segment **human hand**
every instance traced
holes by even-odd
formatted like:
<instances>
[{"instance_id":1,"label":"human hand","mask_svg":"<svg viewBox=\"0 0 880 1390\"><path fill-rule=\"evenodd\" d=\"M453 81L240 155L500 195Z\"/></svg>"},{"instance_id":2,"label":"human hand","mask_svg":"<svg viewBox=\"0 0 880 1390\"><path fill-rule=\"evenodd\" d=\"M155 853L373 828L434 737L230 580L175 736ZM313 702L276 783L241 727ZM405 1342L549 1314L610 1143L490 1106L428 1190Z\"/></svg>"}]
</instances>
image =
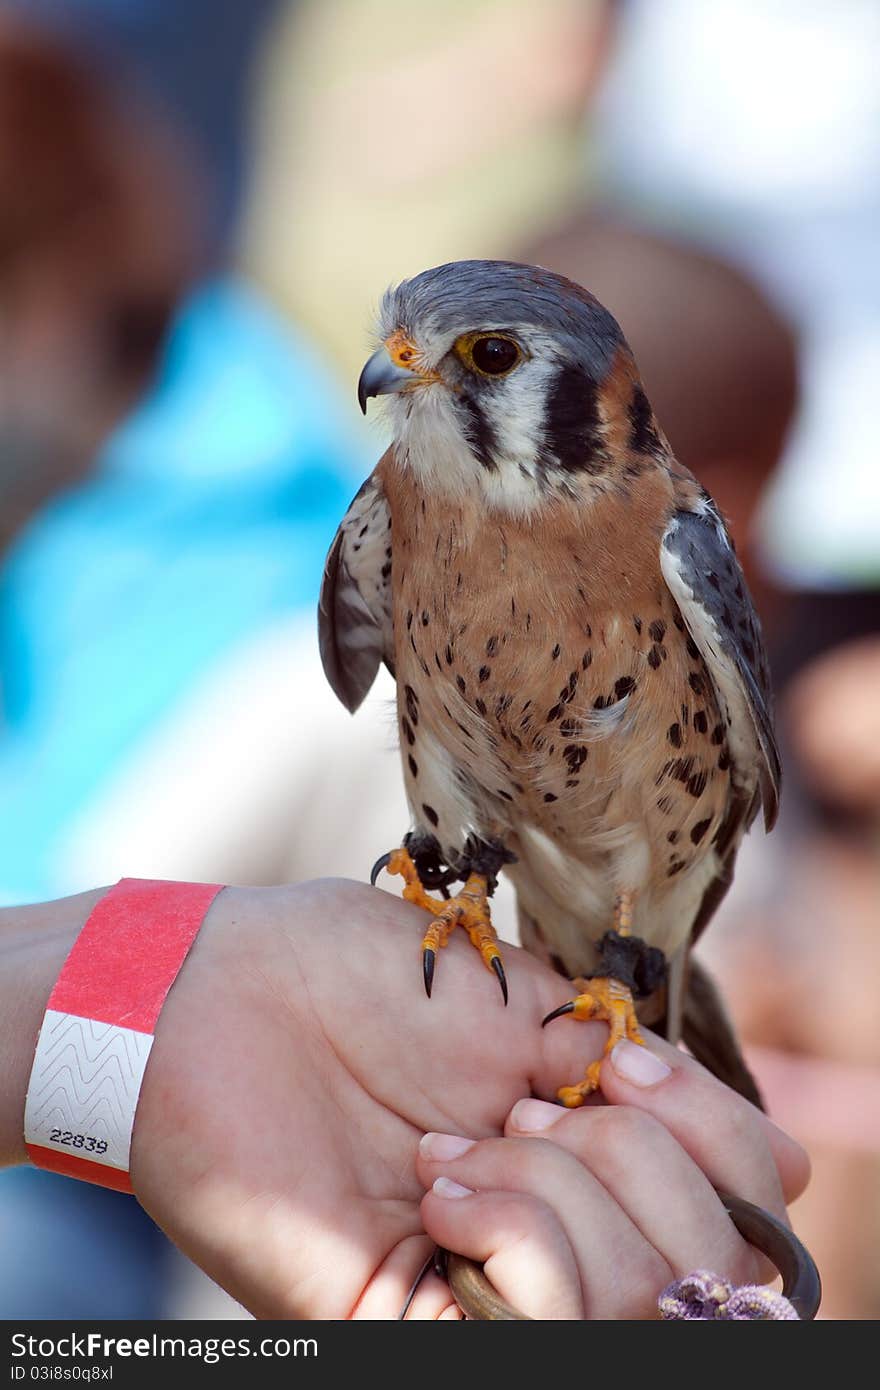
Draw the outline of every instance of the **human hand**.
<instances>
[{"instance_id":1,"label":"human hand","mask_svg":"<svg viewBox=\"0 0 880 1390\"><path fill-rule=\"evenodd\" d=\"M422 1200L428 1174L417 1148L425 1131L455 1133L482 1140L512 1132L507 1116L518 1100L531 1094L547 1097L601 1052L607 1032L601 1023L540 1029L540 1018L570 995L570 986L521 950L504 948L511 1006L503 1008L496 986L460 933L441 956L432 1000L421 988L418 945L425 915L387 894L345 882L321 882L280 889L228 889L217 898L161 1014L135 1123L130 1170L136 1195L176 1244L258 1317L394 1318L432 1245L422 1218L437 1197ZM703 1145L734 1145L733 1157L715 1170L708 1150L696 1149L687 1180L700 1191L693 1216L678 1164L679 1221L698 1226L711 1202L698 1172L778 1211L782 1200L767 1171L771 1151L792 1189L799 1184L804 1162L792 1140L771 1138L769 1123L712 1081L682 1089L678 1076L659 1088L664 1113L652 1122L649 1102L633 1105L633 1085L612 1080L604 1066L608 1099L627 1102L621 1119L603 1119L609 1156L626 1126L642 1125L640 1142L625 1146L637 1168L643 1150L665 1146L651 1193L668 1181L670 1144L684 1149L677 1107L705 1108ZM419 1291L411 1317L456 1316L447 1287L431 1275ZM578 1188L597 1179L559 1142L578 1120L561 1114L553 1146L516 1139L531 1151L546 1148L578 1170ZM606 1246L632 1205L622 1188L623 1215L602 1228L598 1267L611 1268ZM747 1256L734 1245L732 1264L724 1247L724 1273L740 1271ZM638 1287L647 1300L647 1283L666 1272L656 1257ZM717 1213L702 1263L720 1251ZM499 1275L500 1288L529 1303L521 1284ZM587 1107L586 1124L606 1113ZM492 1144L473 1150L482 1163ZM529 1183L518 1168L515 1187ZM426 1228L436 1236L433 1212Z\"/></svg>"},{"instance_id":2,"label":"human hand","mask_svg":"<svg viewBox=\"0 0 880 1390\"><path fill-rule=\"evenodd\" d=\"M805 1188L810 1168L804 1150L756 1109L717 1081L692 1059L647 1033L648 1050L622 1041L601 1068L602 1095L609 1103L571 1111L533 1099L519 1100L505 1120L504 1137L473 1142L450 1134L427 1134L421 1143L417 1171L428 1190L421 1205L425 1228L438 1244L485 1263L487 1275L504 1299L535 1319L632 1319L657 1317L657 1295L669 1282L703 1267L736 1284L762 1281L774 1273L736 1231L715 1190L733 1192L787 1220L784 1206Z\"/></svg>"},{"instance_id":3,"label":"human hand","mask_svg":"<svg viewBox=\"0 0 880 1390\"><path fill-rule=\"evenodd\" d=\"M395 1317L432 1243L423 1230L419 1206L423 1191L415 1166L418 1142L426 1130L453 1130L477 1137L501 1134L506 1116L516 1100L531 1093L547 1096L600 1052L607 1032L602 1024L540 1029L541 1016L569 997L569 985L519 949L504 948L511 1003L505 1010L496 982L459 932L438 961L433 999L425 998L418 951L426 915L386 893L346 882L321 882L280 889L227 889L216 899L160 1015L132 1136L131 1176L137 1197L175 1243L254 1314L270 1317ZM419 1316L436 1316L451 1298L436 1286L419 1297Z\"/></svg>"}]
</instances>

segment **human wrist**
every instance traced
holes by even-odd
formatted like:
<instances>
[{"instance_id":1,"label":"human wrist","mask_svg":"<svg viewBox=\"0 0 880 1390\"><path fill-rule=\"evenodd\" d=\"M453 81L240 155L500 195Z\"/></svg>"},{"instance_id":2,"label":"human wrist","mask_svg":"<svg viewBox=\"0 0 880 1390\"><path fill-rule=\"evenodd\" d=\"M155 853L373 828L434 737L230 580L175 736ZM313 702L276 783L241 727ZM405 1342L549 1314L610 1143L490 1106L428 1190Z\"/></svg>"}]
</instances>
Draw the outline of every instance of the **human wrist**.
<instances>
[{"instance_id":1,"label":"human wrist","mask_svg":"<svg viewBox=\"0 0 880 1390\"><path fill-rule=\"evenodd\" d=\"M153 1044L143 1079L131 1140L130 1171L133 1190L150 1211L164 1202L168 1171L199 1169L201 1145L214 1142L214 1127L224 1125L229 1102L226 1086L231 1069L237 1069L246 1055L255 1020L266 1018L278 1004L267 984L275 975L271 960L273 904L288 890L226 887L214 900L172 986L156 1024Z\"/></svg>"},{"instance_id":2,"label":"human wrist","mask_svg":"<svg viewBox=\"0 0 880 1390\"><path fill-rule=\"evenodd\" d=\"M0 1056L4 1060L0 1072L0 1167L26 1162L24 1123L25 1098L39 1032L49 996L71 948L94 907L107 890L103 888L52 902L0 909Z\"/></svg>"}]
</instances>

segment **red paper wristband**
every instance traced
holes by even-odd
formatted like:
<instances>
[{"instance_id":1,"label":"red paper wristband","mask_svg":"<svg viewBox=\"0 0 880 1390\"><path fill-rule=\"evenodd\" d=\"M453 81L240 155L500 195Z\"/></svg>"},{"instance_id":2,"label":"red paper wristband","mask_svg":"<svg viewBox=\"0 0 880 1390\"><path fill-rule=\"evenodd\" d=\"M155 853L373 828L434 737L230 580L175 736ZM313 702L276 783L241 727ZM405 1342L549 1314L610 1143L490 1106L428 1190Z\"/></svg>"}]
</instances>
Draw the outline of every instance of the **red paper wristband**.
<instances>
[{"instance_id":1,"label":"red paper wristband","mask_svg":"<svg viewBox=\"0 0 880 1390\"><path fill-rule=\"evenodd\" d=\"M99 901L75 942L49 998L36 1049L25 1106L25 1143L34 1165L121 1191L130 1192L129 1153L137 1104L159 1014L209 908L223 885L123 879Z\"/></svg>"}]
</instances>

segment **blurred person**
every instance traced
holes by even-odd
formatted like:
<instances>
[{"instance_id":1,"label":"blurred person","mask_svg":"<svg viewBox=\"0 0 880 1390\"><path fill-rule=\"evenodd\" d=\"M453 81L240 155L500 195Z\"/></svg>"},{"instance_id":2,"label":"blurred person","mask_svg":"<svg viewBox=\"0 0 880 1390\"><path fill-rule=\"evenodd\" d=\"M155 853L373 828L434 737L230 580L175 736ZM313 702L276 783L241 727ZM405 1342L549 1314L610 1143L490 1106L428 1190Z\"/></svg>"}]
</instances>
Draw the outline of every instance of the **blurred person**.
<instances>
[{"instance_id":1,"label":"blurred person","mask_svg":"<svg viewBox=\"0 0 880 1390\"><path fill-rule=\"evenodd\" d=\"M0 368L6 532L0 573L3 712L0 739L0 901L36 901L121 874L269 882L339 868L362 874L404 812L380 700L353 728L325 691L313 635L315 598L324 554L359 473L359 443L327 374L305 341L278 321L249 287L217 271L232 231L203 226L196 204L212 176L168 114L154 115L145 81L129 106L120 58L113 84L96 58L83 59L89 27L76 31L76 50L63 46L78 6L43 6L41 30L23 24L21 6L4 11L0 50L0 100L11 119L1 138L0 273L14 324ZM134 1202L23 1169L0 1182L0 1313L12 1317L142 1317L168 1312L168 1247ZM358 782L340 774L351 760L380 802L372 826L350 827L341 853L335 830L347 822Z\"/></svg>"},{"instance_id":2,"label":"blurred person","mask_svg":"<svg viewBox=\"0 0 880 1390\"><path fill-rule=\"evenodd\" d=\"M0 9L0 294L4 308L0 352L0 551L57 487L87 470L97 445L142 392L150 376L176 302L197 264L199 240L194 202L164 144L164 134L137 107L120 108L86 70L47 36L21 25L9 9Z\"/></svg>"},{"instance_id":3,"label":"blurred person","mask_svg":"<svg viewBox=\"0 0 880 1390\"><path fill-rule=\"evenodd\" d=\"M199 170L199 214L205 243L215 259L227 258L234 237L246 189L248 145L247 116L253 66L275 15L282 9L296 10L297 0L151 0L0 0L1 10L54 37L67 50L101 69L104 82L115 83L126 104L143 101L179 149L184 146L189 175Z\"/></svg>"}]
</instances>

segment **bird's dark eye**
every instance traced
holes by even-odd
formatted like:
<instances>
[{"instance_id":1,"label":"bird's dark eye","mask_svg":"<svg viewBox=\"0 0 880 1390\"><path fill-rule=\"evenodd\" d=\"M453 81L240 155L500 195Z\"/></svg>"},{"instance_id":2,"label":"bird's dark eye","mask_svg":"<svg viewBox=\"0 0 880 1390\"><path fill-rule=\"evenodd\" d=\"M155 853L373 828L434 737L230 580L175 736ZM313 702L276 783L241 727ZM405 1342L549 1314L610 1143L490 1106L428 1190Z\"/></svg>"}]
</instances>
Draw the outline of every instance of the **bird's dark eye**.
<instances>
[{"instance_id":1,"label":"bird's dark eye","mask_svg":"<svg viewBox=\"0 0 880 1390\"><path fill-rule=\"evenodd\" d=\"M470 354L474 365L480 372L494 376L503 375L510 371L520 360L520 351L516 343L510 339L493 335L479 336L472 342Z\"/></svg>"}]
</instances>

